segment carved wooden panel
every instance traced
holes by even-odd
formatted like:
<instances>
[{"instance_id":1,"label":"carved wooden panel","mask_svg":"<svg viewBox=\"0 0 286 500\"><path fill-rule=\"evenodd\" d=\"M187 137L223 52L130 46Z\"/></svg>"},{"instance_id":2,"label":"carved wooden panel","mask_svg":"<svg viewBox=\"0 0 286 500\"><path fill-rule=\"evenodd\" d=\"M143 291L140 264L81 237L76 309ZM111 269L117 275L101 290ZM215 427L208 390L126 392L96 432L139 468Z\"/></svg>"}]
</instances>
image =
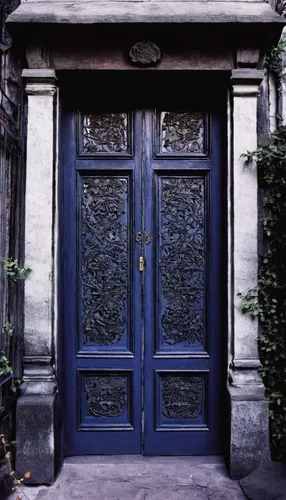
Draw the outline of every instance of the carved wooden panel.
<instances>
[{"instance_id":1,"label":"carved wooden panel","mask_svg":"<svg viewBox=\"0 0 286 500\"><path fill-rule=\"evenodd\" d=\"M106 375L104 376L92 376L86 377L85 383L86 401L86 406L88 414L94 417L119 417L122 413L125 407L126 407L127 399L126 377L115 375Z\"/></svg>"},{"instance_id":2,"label":"carved wooden panel","mask_svg":"<svg viewBox=\"0 0 286 500\"><path fill-rule=\"evenodd\" d=\"M102 156L118 156L125 155L130 153L130 123L129 115L126 113L105 112L107 113L93 113L83 114L82 121L82 144L83 154Z\"/></svg>"},{"instance_id":3,"label":"carved wooden panel","mask_svg":"<svg viewBox=\"0 0 286 500\"><path fill-rule=\"evenodd\" d=\"M79 388L78 395L78 400L79 430L94 429L98 428L104 431L109 430L129 430L132 426L132 418L133 408L132 397L133 393L132 380L132 371L125 370L119 371L103 369L104 370L78 370L78 384Z\"/></svg>"},{"instance_id":4,"label":"carved wooden panel","mask_svg":"<svg viewBox=\"0 0 286 500\"><path fill-rule=\"evenodd\" d=\"M206 135L207 133L204 113L193 111L186 111L182 112L174 111L164 111L160 113L159 130L159 135L160 139L159 144L159 155L184 156L200 156L206 154Z\"/></svg>"},{"instance_id":5,"label":"carved wooden panel","mask_svg":"<svg viewBox=\"0 0 286 500\"><path fill-rule=\"evenodd\" d=\"M197 377L183 376L179 377L175 376L165 376L162 381L162 411L165 416L172 419L191 418L196 418L202 413L203 393L203 381L201 377Z\"/></svg>"},{"instance_id":6,"label":"carved wooden panel","mask_svg":"<svg viewBox=\"0 0 286 500\"><path fill-rule=\"evenodd\" d=\"M208 398L207 393L207 373L197 372L164 372L157 373L158 400L158 410L157 415L158 427L165 427L189 429L193 427L207 427L207 402Z\"/></svg>"},{"instance_id":7,"label":"carved wooden panel","mask_svg":"<svg viewBox=\"0 0 286 500\"><path fill-rule=\"evenodd\" d=\"M197 177L159 177L158 205L159 217L159 264L159 294L161 298L159 302L159 342L162 350L191 350L194 346L203 348L205 341L205 228L205 179Z\"/></svg>"},{"instance_id":8,"label":"carved wooden panel","mask_svg":"<svg viewBox=\"0 0 286 500\"><path fill-rule=\"evenodd\" d=\"M129 179L115 176L105 177L83 177L81 212L81 286L83 345L88 346L96 346L107 349L117 345L127 346L128 326L127 302L128 298L128 255L129 228L128 199Z\"/></svg>"}]
</instances>

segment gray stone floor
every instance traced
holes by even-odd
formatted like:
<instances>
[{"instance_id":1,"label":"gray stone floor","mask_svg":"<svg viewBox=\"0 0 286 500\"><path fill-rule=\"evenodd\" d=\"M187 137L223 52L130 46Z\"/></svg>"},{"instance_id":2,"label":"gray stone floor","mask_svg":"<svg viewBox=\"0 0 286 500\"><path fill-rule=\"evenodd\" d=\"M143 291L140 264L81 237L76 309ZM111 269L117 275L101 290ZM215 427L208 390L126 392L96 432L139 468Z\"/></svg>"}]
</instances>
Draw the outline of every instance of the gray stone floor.
<instances>
[{"instance_id":1,"label":"gray stone floor","mask_svg":"<svg viewBox=\"0 0 286 500\"><path fill-rule=\"evenodd\" d=\"M32 500L119 500L242 500L246 498L241 489L238 482L230 479L223 461L220 457L152 457L130 456L112 456L110 457L75 457L66 459L62 469L54 485L49 487L24 487L22 498ZM16 500L18 494L22 497L20 492L9 496L9 500Z\"/></svg>"}]
</instances>

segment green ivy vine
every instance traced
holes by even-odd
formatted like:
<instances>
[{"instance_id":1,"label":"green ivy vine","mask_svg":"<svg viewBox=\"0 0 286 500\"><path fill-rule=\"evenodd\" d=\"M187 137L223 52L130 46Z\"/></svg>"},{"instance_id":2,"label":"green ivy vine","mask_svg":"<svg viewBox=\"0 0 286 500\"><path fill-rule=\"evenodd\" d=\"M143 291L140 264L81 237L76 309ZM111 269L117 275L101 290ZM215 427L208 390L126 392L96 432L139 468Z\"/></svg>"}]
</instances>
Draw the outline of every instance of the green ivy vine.
<instances>
[{"instance_id":1,"label":"green ivy vine","mask_svg":"<svg viewBox=\"0 0 286 500\"><path fill-rule=\"evenodd\" d=\"M0 259L3 263L5 267L6 275L7 279L11 282L15 283L19 280L26 280L31 272L31 268L23 268L19 267L17 259L7 258L5 259Z\"/></svg>"},{"instance_id":2,"label":"green ivy vine","mask_svg":"<svg viewBox=\"0 0 286 500\"><path fill-rule=\"evenodd\" d=\"M275 460L286 460L286 127L281 127L271 137L267 143L255 152L247 152L244 156L250 162L253 158L257 161L259 184L263 194L264 217L262 221L264 248L264 252L260 259L258 288L252 289L242 298L242 312L253 317L258 317L260 324L259 349L261 364L260 371L270 403L270 425L272 456Z\"/></svg>"},{"instance_id":3,"label":"green ivy vine","mask_svg":"<svg viewBox=\"0 0 286 500\"><path fill-rule=\"evenodd\" d=\"M275 84L277 91L278 95L280 95L282 91L282 86L281 81L282 83L283 65L283 57L286 51L286 41L285 36L282 36L277 46L272 47L268 52L265 59L265 68L274 76Z\"/></svg>"},{"instance_id":4,"label":"green ivy vine","mask_svg":"<svg viewBox=\"0 0 286 500\"><path fill-rule=\"evenodd\" d=\"M14 377L12 363L9 357L10 348L10 344L12 340L14 332L14 326L10 322L6 322L2 327L2 334L6 335L8 340L6 343L6 351L0 351L0 379L8 375L12 375L11 390L16 393L17 388L21 382L19 379ZM17 259L7 258L0 258L0 262L4 265L5 274L8 281L14 286L21 280L26 280L29 276L32 271L31 268L21 267L19 265Z\"/></svg>"},{"instance_id":5,"label":"green ivy vine","mask_svg":"<svg viewBox=\"0 0 286 500\"><path fill-rule=\"evenodd\" d=\"M13 373L12 367L10 362L6 355L3 351L0 351L0 380L2 376L5 376Z\"/></svg>"}]
</instances>

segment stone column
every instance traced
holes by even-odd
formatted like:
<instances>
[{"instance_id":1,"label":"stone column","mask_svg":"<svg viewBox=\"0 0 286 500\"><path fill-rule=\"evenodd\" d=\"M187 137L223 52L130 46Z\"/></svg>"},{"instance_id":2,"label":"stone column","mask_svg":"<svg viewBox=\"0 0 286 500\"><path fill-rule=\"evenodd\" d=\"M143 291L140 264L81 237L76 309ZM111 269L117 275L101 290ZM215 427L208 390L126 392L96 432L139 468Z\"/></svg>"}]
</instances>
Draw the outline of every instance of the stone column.
<instances>
[{"instance_id":1,"label":"stone column","mask_svg":"<svg viewBox=\"0 0 286 500\"><path fill-rule=\"evenodd\" d=\"M254 162L248 164L240 154L257 149L257 98L259 94L259 85L263 77L263 71L251 69L238 69L232 71L231 79L230 122L230 138L228 179L229 195L228 223L229 273L228 279L229 287L228 293L229 301L229 365L228 390L230 397L230 472L232 477L237 478L245 476L265 461L269 460L268 402L264 394L264 387L258 372L259 363L257 339L258 335L258 320L242 314L240 294L245 295L249 289L257 287L258 275L258 195L257 170Z\"/></svg>"},{"instance_id":2,"label":"stone column","mask_svg":"<svg viewBox=\"0 0 286 500\"><path fill-rule=\"evenodd\" d=\"M54 420L56 396L56 386L53 367L54 354L55 292L55 222L56 199L55 188L57 181L57 92L55 71L50 69L25 69L22 75L25 80L28 99L27 163L26 184L25 243L25 264L32 268L32 272L25 284L24 379L17 405L17 473L21 476L27 471L31 472L30 483L53 483L55 473L54 466L55 444Z\"/></svg>"}]
</instances>

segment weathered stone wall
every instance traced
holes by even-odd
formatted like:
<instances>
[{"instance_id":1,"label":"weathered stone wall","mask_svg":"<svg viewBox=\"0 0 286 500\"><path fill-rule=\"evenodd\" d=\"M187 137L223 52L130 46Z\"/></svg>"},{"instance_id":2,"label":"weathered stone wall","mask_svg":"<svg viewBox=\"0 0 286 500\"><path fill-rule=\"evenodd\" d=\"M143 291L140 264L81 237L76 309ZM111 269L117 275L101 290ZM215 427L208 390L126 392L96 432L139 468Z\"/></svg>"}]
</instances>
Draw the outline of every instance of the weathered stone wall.
<instances>
[{"instance_id":1,"label":"weathered stone wall","mask_svg":"<svg viewBox=\"0 0 286 500\"><path fill-rule=\"evenodd\" d=\"M24 220L24 190L25 168L24 158L25 124L25 110L23 96L24 96L21 75L24 59L22 50L12 44L12 40L5 27L5 21L7 17L19 4L19 0L0 0L0 257L1 261L0 266L0 348L12 362L15 377L19 379L22 375L23 318L23 283L12 284L6 278L4 260L8 257L18 260L19 264L23 264ZM6 377L0 381L0 432L6 435L9 441L13 436L13 427L11 428L15 410L15 398L9 387L12 379ZM8 467L5 460L0 461L0 490L2 495L7 485L6 476ZM2 330L5 323L13 324L13 335L8 335ZM3 449L0 449L0 459L3 458Z\"/></svg>"},{"instance_id":2,"label":"weathered stone wall","mask_svg":"<svg viewBox=\"0 0 286 500\"><path fill-rule=\"evenodd\" d=\"M24 190L25 168L24 158L25 128L24 93L21 78L21 72L24 65L24 54L20 48L12 44L12 40L5 27L5 18L20 4L19 0L0 0L0 55L1 59L0 78L0 258L4 259L10 257L17 259L19 263L23 264L24 216ZM8 283L5 277L5 267L2 263L0 270L0 348L6 351L13 363L15 377L21 377L21 360L23 329L23 286L20 282L16 285ZM13 325L13 335L10 340L2 331L2 327L7 321Z\"/></svg>"}]
</instances>

